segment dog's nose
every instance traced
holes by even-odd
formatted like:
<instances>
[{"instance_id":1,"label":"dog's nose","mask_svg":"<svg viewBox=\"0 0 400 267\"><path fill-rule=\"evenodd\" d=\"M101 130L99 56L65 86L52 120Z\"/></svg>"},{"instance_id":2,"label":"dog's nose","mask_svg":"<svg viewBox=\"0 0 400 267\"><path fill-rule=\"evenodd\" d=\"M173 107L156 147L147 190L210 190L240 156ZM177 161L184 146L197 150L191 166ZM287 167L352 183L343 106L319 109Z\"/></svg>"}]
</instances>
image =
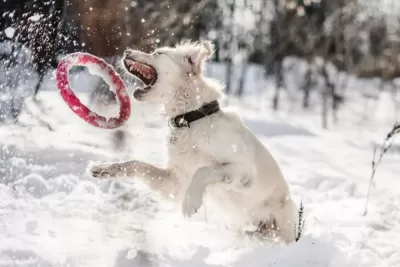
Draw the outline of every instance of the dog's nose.
<instances>
[{"instance_id":1,"label":"dog's nose","mask_svg":"<svg viewBox=\"0 0 400 267\"><path fill-rule=\"evenodd\" d=\"M128 49L124 51L124 56L123 54L124 57L130 59L128 58L132 59L133 58L133 54L132 51L131 51Z\"/></svg>"}]
</instances>

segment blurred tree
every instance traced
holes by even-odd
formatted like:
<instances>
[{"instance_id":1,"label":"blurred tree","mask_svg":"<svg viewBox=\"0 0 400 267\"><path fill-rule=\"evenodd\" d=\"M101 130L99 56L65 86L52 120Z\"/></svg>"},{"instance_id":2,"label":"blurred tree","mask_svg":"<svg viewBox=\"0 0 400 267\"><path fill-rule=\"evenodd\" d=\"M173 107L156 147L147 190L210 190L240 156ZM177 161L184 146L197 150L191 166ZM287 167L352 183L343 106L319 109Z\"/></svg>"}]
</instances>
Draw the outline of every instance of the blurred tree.
<instances>
[{"instance_id":1,"label":"blurred tree","mask_svg":"<svg viewBox=\"0 0 400 267\"><path fill-rule=\"evenodd\" d=\"M30 51L31 59L34 68L38 74L39 79L34 88L34 98L36 101L36 96L42 84L44 76L49 69L56 67L56 50L61 40L59 33L62 23L65 6L64 0L45 0L41 1L31 0L18 0L14 1L3 1L0 5L0 13L2 17L0 21L0 41L10 40L13 44L12 52L8 58L8 68L15 64L19 52L23 46L27 47ZM12 112L15 120L17 119L22 107L16 109Z\"/></svg>"},{"instance_id":2,"label":"blurred tree","mask_svg":"<svg viewBox=\"0 0 400 267\"><path fill-rule=\"evenodd\" d=\"M58 37L58 32L63 12L64 4L63 0L40 1L30 0L19 0L17 1L6 1L0 5L0 10L2 17L0 24L1 31L0 35L3 40L7 38L25 45L31 49L34 64L41 77L40 82L43 77L43 73L49 68L56 66L55 53ZM4 28L12 27L15 31L12 36L6 36ZM35 91L38 91L40 84Z\"/></svg>"},{"instance_id":3,"label":"blurred tree","mask_svg":"<svg viewBox=\"0 0 400 267\"><path fill-rule=\"evenodd\" d=\"M128 46L151 52L155 46L166 45L173 45L185 39L198 40L202 38L208 38L214 41L216 51L214 60L225 64L225 81L227 93L234 93L239 97L244 94L249 62L263 65L266 74L275 80L275 90L272 102L273 109L279 109L282 89L286 89L284 61L289 57L301 58L307 64L303 79L298 87L302 93L302 108L310 108L310 99L317 91L321 96L323 126L328 127L328 118L331 113L335 122L339 105L343 100L343 90L347 87L348 75L377 77L392 84L400 71L397 57L399 42L398 26L386 16L377 16L366 9L367 1L353 0L229 0L225 1L211 0L68 0L13 0L0 3L0 10L3 14L0 24L0 39L4 40L11 36L10 31L3 31L11 25L15 31L12 36L11 40L25 44L32 50L32 58L41 78L48 69L56 66L55 55L76 51L85 51L101 57L116 67L124 49ZM93 93L93 99L100 95L100 101L106 104L115 101L115 97L104 82L100 80ZM39 91L41 81L34 91ZM316 83L321 79L324 83Z\"/></svg>"},{"instance_id":4,"label":"blurred tree","mask_svg":"<svg viewBox=\"0 0 400 267\"><path fill-rule=\"evenodd\" d=\"M324 78L325 84L322 90L322 108L323 126L327 127L328 102L332 102L331 106L335 113L343 97L337 93L337 85L330 80L329 71L326 69L328 64L332 64L340 71L348 72L350 64L354 60L349 56L351 49L354 49L354 44L353 37L349 36L349 25L353 24L358 13L354 0L349 1L335 0L331 1L321 0L316 1L306 0L287 0L283 1L277 0L273 0L274 6L274 12L269 31L270 39L269 43L265 50L264 54L270 54L265 58L266 74L275 73L276 90L272 105L274 109L279 109L279 99L280 91L283 87L283 69L281 66L284 59L289 56L293 56L304 59L310 65L315 64L315 59L322 59L323 64L319 66L320 71L320 75ZM305 84L299 87L303 89L303 107L308 108L312 82L312 68L310 66L306 72ZM345 12L350 8L352 12Z\"/></svg>"}]
</instances>

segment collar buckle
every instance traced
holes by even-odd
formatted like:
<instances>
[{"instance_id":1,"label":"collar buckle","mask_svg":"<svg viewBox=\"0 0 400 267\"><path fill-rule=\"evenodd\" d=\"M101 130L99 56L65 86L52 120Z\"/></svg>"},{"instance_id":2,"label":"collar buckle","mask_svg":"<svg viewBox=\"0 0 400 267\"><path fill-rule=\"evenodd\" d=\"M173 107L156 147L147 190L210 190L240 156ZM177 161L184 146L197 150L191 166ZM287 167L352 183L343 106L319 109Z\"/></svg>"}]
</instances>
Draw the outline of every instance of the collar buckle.
<instances>
[{"instance_id":1,"label":"collar buckle","mask_svg":"<svg viewBox=\"0 0 400 267\"><path fill-rule=\"evenodd\" d=\"M185 113L174 117L169 120L169 126L172 128L180 128L185 127L190 128L190 123L191 123L198 120L215 113L219 111L220 110L218 101L212 101L212 102L205 104L200 108L196 110Z\"/></svg>"}]
</instances>

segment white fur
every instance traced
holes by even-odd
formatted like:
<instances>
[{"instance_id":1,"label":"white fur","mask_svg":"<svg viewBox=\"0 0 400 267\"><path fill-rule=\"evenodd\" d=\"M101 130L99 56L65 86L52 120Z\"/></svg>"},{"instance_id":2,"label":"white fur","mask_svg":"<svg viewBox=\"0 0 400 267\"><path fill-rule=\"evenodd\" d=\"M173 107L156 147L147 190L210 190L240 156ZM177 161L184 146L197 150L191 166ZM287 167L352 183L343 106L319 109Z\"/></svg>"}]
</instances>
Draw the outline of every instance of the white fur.
<instances>
[{"instance_id":1,"label":"white fur","mask_svg":"<svg viewBox=\"0 0 400 267\"><path fill-rule=\"evenodd\" d=\"M91 166L92 175L96 177L120 177L125 176L142 178L153 188L160 191L166 196L174 195L175 199L182 202L182 213L187 216L193 215L202 206L204 194L209 194L215 197L221 205L233 206L238 217L256 225L262 222L270 226L271 230L287 244L295 240L298 217L297 208L291 197L288 186L277 163L269 152L255 136L242 122L236 114L222 110L192 123L189 128L171 128L169 137L174 141L168 143L168 163L164 169L136 160L124 162ZM125 55L136 60L153 66L158 73L158 79L155 85L137 100L157 102L163 105L166 119L199 108L205 103L218 99L222 96L220 91L221 87L218 83L203 76L204 61L212 56L212 45L208 42L202 43L184 43L172 48L168 47L157 49L161 54L148 54L138 51L128 50Z\"/></svg>"}]
</instances>

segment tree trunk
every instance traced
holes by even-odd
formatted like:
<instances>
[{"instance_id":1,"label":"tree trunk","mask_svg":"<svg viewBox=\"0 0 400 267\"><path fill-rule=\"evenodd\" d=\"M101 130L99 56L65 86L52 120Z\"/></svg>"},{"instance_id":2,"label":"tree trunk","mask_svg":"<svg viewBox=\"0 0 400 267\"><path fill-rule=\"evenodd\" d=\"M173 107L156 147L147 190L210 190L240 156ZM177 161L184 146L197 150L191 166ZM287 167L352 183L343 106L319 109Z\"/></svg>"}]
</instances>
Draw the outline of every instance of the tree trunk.
<instances>
[{"instance_id":1,"label":"tree trunk","mask_svg":"<svg viewBox=\"0 0 400 267\"><path fill-rule=\"evenodd\" d=\"M234 15L236 6L235 1L233 1L229 8L230 8L229 19L230 24L229 41L227 44L228 56L227 60L226 73L226 93L228 94L231 92L232 88L232 83L231 83L233 68L233 60L232 62L233 54L233 44L234 38L233 34L234 22Z\"/></svg>"},{"instance_id":2,"label":"tree trunk","mask_svg":"<svg viewBox=\"0 0 400 267\"><path fill-rule=\"evenodd\" d=\"M229 95L231 90L232 84L231 86L232 76L233 63L231 58L228 58L227 62L226 63L226 91L227 95Z\"/></svg>"},{"instance_id":3,"label":"tree trunk","mask_svg":"<svg viewBox=\"0 0 400 267\"><path fill-rule=\"evenodd\" d=\"M325 129L329 128L328 127L328 121L329 109L328 105L330 96L333 99L333 95L335 94L335 88L334 84L330 81L328 73L326 68L327 68L326 64L325 62L322 68L322 75L324 78L325 83L324 86L322 96L322 105L323 103L322 112L322 127ZM333 100L331 101L334 102Z\"/></svg>"},{"instance_id":4,"label":"tree trunk","mask_svg":"<svg viewBox=\"0 0 400 267\"><path fill-rule=\"evenodd\" d=\"M330 93L331 93L332 102L333 122L336 124L338 121L338 115L337 115L339 108L340 103L343 101L343 97L342 96L339 92L342 85L342 84L337 83L336 85L332 84ZM346 83L347 83L347 79L345 78L346 79Z\"/></svg>"},{"instance_id":5,"label":"tree trunk","mask_svg":"<svg viewBox=\"0 0 400 267\"><path fill-rule=\"evenodd\" d=\"M275 84L276 86L275 91L275 95L273 99L273 108L275 111L279 109L279 105L280 91L283 84L283 74L282 63L279 59L279 61L275 63Z\"/></svg>"},{"instance_id":6,"label":"tree trunk","mask_svg":"<svg viewBox=\"0 0 400 267\"><path fill-rule=\"evenodd\" d=\"M248 66L247 61L245 64L244 62L241 73L238 87L237 94L238 97L242 97L244 91L244 87L246 79L247 69L248 71Z\"/></svg>"},{"instance_id":7,"label":"tree trunk","mask_svg":"<svg viewBox=\"0 0 400 267\"><path fill-rule=\"evenodd\" d=\"M305 81L303 84L303 88L302 88L304 93L303 98L303 107L304 109L308 109L309 107L309 100L311 88L312 82L312 74L311 67L308 67L307 72L305 76Z\"/></svg>"},{"instance_id":8,"label":"tree trunk","mask_svg":"<svg viewBox=\"0 0 400 267\"><path fill-rule=\"evenodd\" d=\"M329 128L328 127L328 99L329 97L328 88L326 87L323 88L322 99L322 105L323 103L322 110L322 127L325 129Z\"/></svg>"}]
</instances>

